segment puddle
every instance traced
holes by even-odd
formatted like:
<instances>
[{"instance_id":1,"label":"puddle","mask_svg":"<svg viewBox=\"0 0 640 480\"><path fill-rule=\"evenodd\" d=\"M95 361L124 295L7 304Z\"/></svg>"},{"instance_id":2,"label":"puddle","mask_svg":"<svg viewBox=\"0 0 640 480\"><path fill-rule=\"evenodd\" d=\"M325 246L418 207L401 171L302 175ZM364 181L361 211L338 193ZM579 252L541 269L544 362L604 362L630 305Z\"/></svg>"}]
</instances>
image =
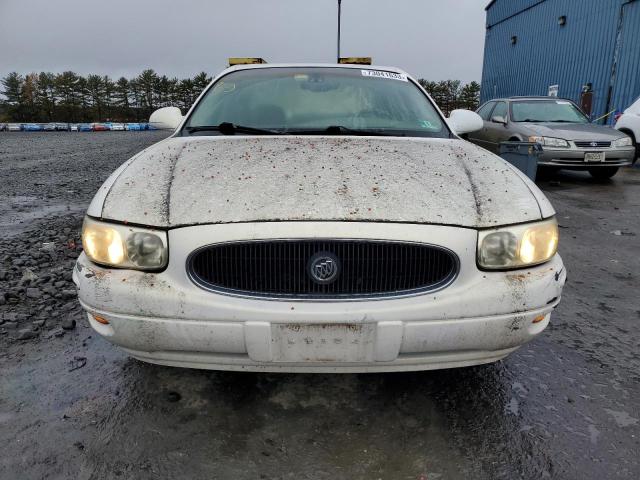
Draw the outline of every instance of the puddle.
<instances>
[{"instance_id":1,"label":"puddle","mask_svg":"<svg viewBox=\"0 0 640 480\"><path fill-rule=\"evenodd\" d=\"M13 236L23 232L32 224L39 219L83 212L86 207L67 203L48 203L48 200L30 196L2 196L0 199L0 229L4 236Z\"/></svg>"},{"instance_id":2,"label":"puddle","mask_svg":"<svg viewBox=\"0 0 640 480\"><path fill-rule=\"evenodd\" d=\"M628 412L624 411L616 411L609 409L604 408L605 412L606 412L612 416L617 426L622 428L632 426L638 424L638 419L630 416Z\"/></svg>"}]
</instances>

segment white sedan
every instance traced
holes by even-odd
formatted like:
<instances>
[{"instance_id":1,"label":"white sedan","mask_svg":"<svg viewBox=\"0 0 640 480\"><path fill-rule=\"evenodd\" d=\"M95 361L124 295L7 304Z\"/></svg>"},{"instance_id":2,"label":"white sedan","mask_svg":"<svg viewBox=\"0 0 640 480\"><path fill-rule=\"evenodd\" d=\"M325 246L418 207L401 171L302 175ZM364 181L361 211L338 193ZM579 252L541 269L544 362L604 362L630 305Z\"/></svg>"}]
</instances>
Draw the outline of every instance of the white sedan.
<instances>
[{"instance_id":1,"label":"white sedan","mask_svg":"<svg viewBox=\"0 0 640 480\"><path fill-rule=\"evenodd\" d=\"M154 113L151 123L177 129L171 137L132 157L109 177L91 202L83 227L83 251L72 274L90 324L100 334L140 360L164 365L229 370L305 372L359 372L421 370L466 366L498 361L544 331L559 300L567 273L557 252L558 232L554 209L536 185L502 159L457 137L483 125L476 113L456 110L448 120L414 79L395 68L346 65L242 65L225 70L210 84L184 118L171 106Z\"/></svg>"},{"instance_id":2,"label":"white sedan","mask_svg":"<svg viewBox=\"0 0 640 480\"><path fill-rule=\"evenodd\" d=\"M640 157L640 96L632 105L627 108L624 112L617 120L615 126L616 129L630 136L632 140L633 144L636 148L636 158L634 162Z\"/></svg>"}]
</instances>

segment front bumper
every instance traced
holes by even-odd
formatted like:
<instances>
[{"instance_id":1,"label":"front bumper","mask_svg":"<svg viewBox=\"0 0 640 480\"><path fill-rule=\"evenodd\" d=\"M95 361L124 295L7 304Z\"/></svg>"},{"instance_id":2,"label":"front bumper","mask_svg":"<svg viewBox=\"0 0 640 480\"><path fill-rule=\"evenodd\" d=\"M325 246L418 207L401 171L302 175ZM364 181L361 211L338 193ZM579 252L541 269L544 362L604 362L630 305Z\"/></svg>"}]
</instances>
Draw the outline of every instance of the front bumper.
<instances>
[{"instance_id":1,"label":"front bumper","mask_svg":"<svg viewBox=\"0 0 640 480\"><path fill-rule=\"evenodd\" d=\"M559 302L566 275L562 260L557 255L548 263L531 269L506 272L481 272L475 265L476 231L454 227L356 223L359 238L418 240L448 247L460 257L461 268L457 279L444 290L411 297L354 301L280 301L229 296L202 290L190 281L185 270L185 261L190 252L214 238L217 242L256 238L292 238L316 237L353 238L354 225L346 222L276 222L267 224L212 225L177 229L169 231L170 265L163 273L151 273L101 268L91 263L84 254L80 256L73 274L82 306L89 314L89 322L97 332L141 360L175 366L229 370L308 372L357 372L421 370L481 364L498 360L541 333L549 323L550 312ZM109 321L107 325L98 323L92 315L98 315Z\"/></svg>"},{"instance_id":2,"label":"front bumper","mask_svg":"<svg viewBox=\"0 0 640 480\"><path fill-rule=\"evenodd\" d=\"M573 146L569 148L559 148L555 149L544 146L542 152L538 159L538 166L551 166L573 168L615 167L619 167L632 165L635 161L635 147L609 148L594 148L586 149ZM596 153L604 152L605 156L604 162L585 162L585 153Z\"/></svg>"}]
</instances>

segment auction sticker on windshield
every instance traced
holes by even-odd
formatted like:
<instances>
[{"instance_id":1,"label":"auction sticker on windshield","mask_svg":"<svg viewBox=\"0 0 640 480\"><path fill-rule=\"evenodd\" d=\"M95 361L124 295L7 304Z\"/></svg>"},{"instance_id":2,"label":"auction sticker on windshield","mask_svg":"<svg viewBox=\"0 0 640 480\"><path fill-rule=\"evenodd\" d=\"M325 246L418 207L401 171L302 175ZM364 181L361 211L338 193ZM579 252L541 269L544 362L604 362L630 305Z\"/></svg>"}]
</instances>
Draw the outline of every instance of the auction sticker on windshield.
<instances>
[{"instance_id":1,"label":"auction sticker on windshield","mask_svg":"<svg viewBox=\"0 0 640 480\"><path fill-rule=\"evenodd\" d=\"M363 76L375 77L380 78L384 78L403 81L405 82L409 81L406 74L402 74L384 71L372 70L361 70Z\"/></svg>"}]
</instances>

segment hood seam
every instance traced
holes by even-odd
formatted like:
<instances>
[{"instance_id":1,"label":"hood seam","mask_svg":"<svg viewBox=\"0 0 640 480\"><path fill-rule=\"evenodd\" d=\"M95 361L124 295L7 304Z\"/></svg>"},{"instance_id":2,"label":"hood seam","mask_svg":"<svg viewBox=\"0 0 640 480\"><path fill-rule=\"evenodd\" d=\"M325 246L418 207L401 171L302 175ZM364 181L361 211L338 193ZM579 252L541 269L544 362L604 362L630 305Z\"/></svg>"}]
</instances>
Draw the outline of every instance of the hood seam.
<instances>
[{"instance_id":1,"label":"hood seam","mask_svg":"<svg viewBox=\"0 0 640 480\"><path fill-rule=\"evenodd\" d=\"M175 177L175 172L177 164L182 156L182 154L188 143L183 142L182 146L179 152L177 152L175 159L170 169L170 177L167 190L165 202L166 206L166 222L169 227L171 227L171 190L172 190Z\"/></svg>"},{"instance_id":2,"label":"hood seam","mask_svg":"<svg viewBox=\"0 0 640 480\"><path fill-rule=\"evenodd\" d=\"M479 224L483 223L484 219L484 215L481 198L477 185L475 185L472 175L471 169L467 163L470 157L467 154L466 149L462 148L456 151L456 145L451 145L450 149L452 153L457 159L465 174L474 200L476 217L476 222ZM463 150L464 155L459 154Z\"/></svg>"}]
</instances>

